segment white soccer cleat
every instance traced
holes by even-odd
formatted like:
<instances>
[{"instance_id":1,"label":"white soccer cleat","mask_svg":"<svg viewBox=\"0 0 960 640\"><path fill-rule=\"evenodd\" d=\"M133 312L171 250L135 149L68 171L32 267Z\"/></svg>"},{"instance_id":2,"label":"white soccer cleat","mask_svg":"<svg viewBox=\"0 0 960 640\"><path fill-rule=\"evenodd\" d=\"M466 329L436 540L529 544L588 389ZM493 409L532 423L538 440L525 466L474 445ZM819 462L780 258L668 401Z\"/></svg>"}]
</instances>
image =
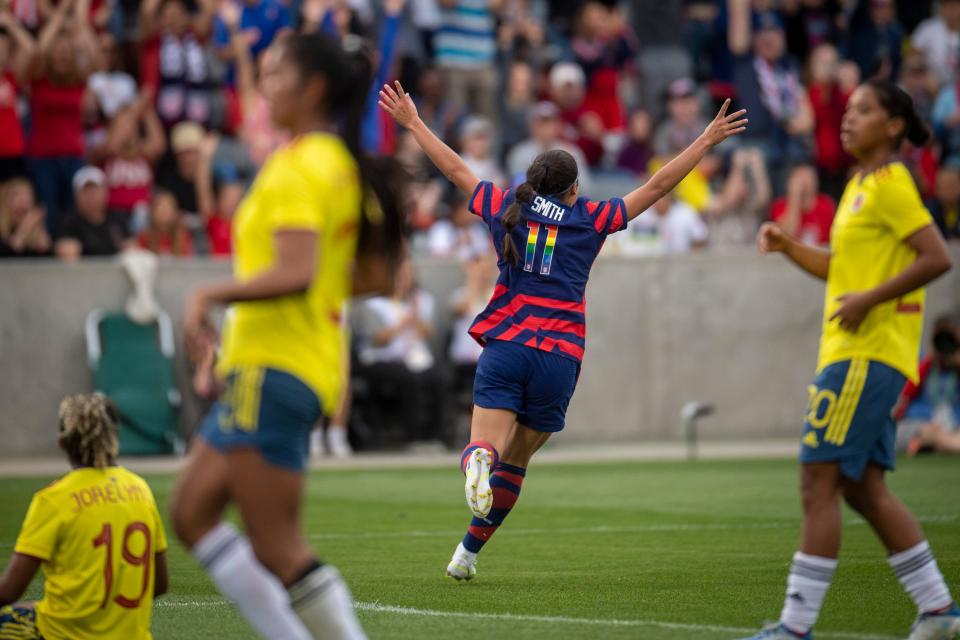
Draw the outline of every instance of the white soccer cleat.
<instances>
[{"instance_id":1,"label":"white soccer cleat","mask_svg":"<svg viewBox=\"0 0 960 640\"><path fill-rule=\"evenodd\" d=\"M485 518L490 512L493 502L493 496L490 484L490 475L492 460L492 454L486 449L478 448L471 452L467 459L465 469L465 495L467 503L473 515L479 518Z\"/></svg>"},{"instance_id":2,"label":"white soccer cleat","mask_svg":"<svg viewBox=\"0 0 960 640\"><path fill-rule=\"evenodd\" d=\"M468 581L472 579L476 576L476 560L477 554L471 552L465 549L460 542L446 570L446 575L457 581Z\"/></svg>"},{"instance_id":3,"label":"white soccer cleat","mask_svg":"<svg viewBox=\"0 0 960 640\"><path fill-rule=\"evenodd\" d=\"M921 614L914 623L908 640L955 640L960 639L960 608L955 605L948 610L939 614Z\"/></svg>"}]
</instances>

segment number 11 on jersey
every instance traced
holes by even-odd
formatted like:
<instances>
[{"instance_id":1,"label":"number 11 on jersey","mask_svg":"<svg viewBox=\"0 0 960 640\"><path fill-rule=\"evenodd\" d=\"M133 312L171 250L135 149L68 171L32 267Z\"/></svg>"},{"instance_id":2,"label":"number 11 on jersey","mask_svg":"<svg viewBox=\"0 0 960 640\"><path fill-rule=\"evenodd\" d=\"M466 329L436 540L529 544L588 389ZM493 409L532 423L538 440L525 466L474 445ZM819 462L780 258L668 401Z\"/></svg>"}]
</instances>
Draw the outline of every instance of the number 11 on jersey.
<instances>
[{"instance_id":1,"label":"number 11 on jersey","mask_svg":"<svg viewBox=\"0 0 960 640\"><path fill-rule=\"evenodd\" d=\"M551 270L553 256L558 234L558 227L554 225L542 225L536 222L528 221L528 235L524 268L525 271L532 272L534 268L534 264L540 233L541 226L546 227L547 231L546 241L541 262L540 275L549 275Z\"/></svg>"}]
</instances>

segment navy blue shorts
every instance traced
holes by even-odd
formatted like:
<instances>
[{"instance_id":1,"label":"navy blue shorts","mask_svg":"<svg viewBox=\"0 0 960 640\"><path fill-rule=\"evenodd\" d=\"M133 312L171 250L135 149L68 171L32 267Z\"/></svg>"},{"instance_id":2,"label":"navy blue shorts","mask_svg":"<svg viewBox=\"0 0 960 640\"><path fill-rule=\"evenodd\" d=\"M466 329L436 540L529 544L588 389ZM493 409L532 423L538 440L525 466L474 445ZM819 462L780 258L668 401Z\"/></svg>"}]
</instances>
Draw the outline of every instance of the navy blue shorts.
<instances>
[{"instance_id":1,"label":"navy blue shorts","mask_svg":"<svg viewBox=\"0 0 960 640\"><path fill-rule=\"evenodd\" d=\"M519 423L535 430L545 432L557 432L564 428L566 410L575 389L580 370L580 364L569 358L520 344L494 339L486 343L478 363L474 386L474 404L482 408L508 410L516 413Z\"/></svg>"},{"instance_id":2,"label":"navy blue shorts","mask_svg":"<svg viewBox=\"0 0 960 640\"><path fill-rule=\"evenodd\" d=\"M44 640L36 625L36 613L34 608L12 605L0 607L0 638L15 638L19 640Z\"/></svg>"},{"instance_id":3,"label":"navy blue shorts","mask_svg":"<svg viewBox=\"0 0 960 640\"><path fill-rule=\"evenodd\" d=\"M805 423L800 458L800 463L839 462L843 475L855 481L860 480L868 463L872 462L892 471L895 465L896 425L892 413L907 379L902 373L882 363L865 359L854 359L829 365L820 372L809 389L810 401Z\"/></svg>"},{"instance_id":4,"label":"navy blue shorts","mask_svg":"<svg viewBox=\"0 0 960 640\"><path fill-rule=\"evenodd\" d=\"M282 371L252 367L237 369L229 374L225 391L206 417L200 429L200 436L220 452L239 447L253 447L260 451L264 458L272 465L299 471L304 471L309 451L309 434L322 415L320 400L314 392L298 378Z\"/></svg>"}]
</instances>

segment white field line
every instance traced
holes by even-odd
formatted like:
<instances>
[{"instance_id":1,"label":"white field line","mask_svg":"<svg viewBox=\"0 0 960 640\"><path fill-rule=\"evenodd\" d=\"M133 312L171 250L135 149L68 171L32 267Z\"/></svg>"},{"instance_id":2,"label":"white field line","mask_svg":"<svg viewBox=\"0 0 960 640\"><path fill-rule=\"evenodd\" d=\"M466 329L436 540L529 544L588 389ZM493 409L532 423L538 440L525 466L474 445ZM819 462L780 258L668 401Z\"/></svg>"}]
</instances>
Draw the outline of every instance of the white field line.
<instances>
[{"instance_id":1,"label":"white field line","mask_svg":"<svg viewBox=\"0 0 960 640\"><path fill-rule=\"evenodd\" d=\"M374 613L437 618L453 618L475 620L497 620L515 622L525 622L554 625L575 625L617 627L646 627L666 629L709 632L719 634L736 634L755 633L758 629L705 624L677 623L645 619L619 619L583 618L564 616L545 616L507 613L492 613L445 611L388 605L377 602L355 602L356 610ZM156 608L173 608L229 606L225 600L187 600L161 599L156 602ZM881 635L852 632L823 632L818 637L845 640L897 640L897 636Z\"/></svg>"}]
</instances>

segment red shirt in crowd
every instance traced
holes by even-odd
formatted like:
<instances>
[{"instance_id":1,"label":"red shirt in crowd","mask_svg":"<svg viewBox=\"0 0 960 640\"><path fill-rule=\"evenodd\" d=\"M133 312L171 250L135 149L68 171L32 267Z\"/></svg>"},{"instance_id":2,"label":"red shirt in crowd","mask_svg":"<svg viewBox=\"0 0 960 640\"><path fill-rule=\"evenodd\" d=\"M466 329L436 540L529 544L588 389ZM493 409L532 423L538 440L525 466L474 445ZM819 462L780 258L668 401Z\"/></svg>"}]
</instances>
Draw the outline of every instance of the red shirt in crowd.
<instances>
[{"instance_id":1,"label":"red shirt in crowd","mask_svg":"<svg viewBox=\"0 0 960 640\"><path fill-rule=\"evenodd\" d=\"M149 162L142 158L128 158L117 157L107 160L103 168L107 178L108 198L108 209L130 213L138 203L149 202L153 181L153 170Z\"/></svg>"},{"instance_id":2,"label":"red shirt in crowd","mask_svg":"<svg viewBox=\"0 0 960 640\"><path fill-rule=\"evenodd\" d=\"M0 78L0 129L3 133L0 137L0 157L6 158L23 156L25 149L24 139L21 125L17 111L17 103L19 92L15 76L9 72L4 72Z\"/></svg>"},{"instance_id":3,"label":"red shirt in crowd","mask_svg":"<svg viewBox=\"0 0 960 640\"><path fill-rule=\"evenodd\" d=\"M836 205L833 199L824 194L818 194L813 207L806 211L802 212L800 226L797 235L805 243L823 246L828 246L830 237L830 231L836 210ZM787 201L786 197L780 197L771 204L771 219L775 222L781 222L786 213L786 207Z\"/></svg>"},{"instance_id":4,"label":"red shirt in crowd","mask_svg":"<svg viewBox=\"0 0 960 640\"><path fill-rule=\"evenodd\" d=\"M67 86L57 86L43 78L32 82L30 104L33 121L32 132L29 143L29 155L38 158L47 157L80 156L84 155L83 118L83 110L82 105L86 87L85 83Z\"/></svg>"},{"instance_id":5,"label":"red shirt in crowd","mask_svg":"<svg viewBox=\"0 0 960 640\"><path fill-rule=\"evenodd\" d=\"M843 149L841 141L841 129L843 116L850 94L845 92L838 85L812 85L809 89L809 98L813 109L815 120L814 136L816 145L816 165L833 174L841 173L851 165L852 159Z\"/></svg>"},{"instance_id":6,"label":"red shirt in crowd","mask_svg":"<svg viewBox=\"0 0 960 640\"><path fill-rule=\"evenodd\" d=\"M207 221L206 228L209 244L210 253L214 256L230 256L232 252L231 222L217 215L213 215Z\"/></svg>"},{"instance_id":7,"label":"red shirt in crowd","mask_svg":"<svg viewBox=\"0 0 960 640\"><path fill-rule=\"evenodd\" d=\"M194 255L193 241L189 233L184 229L179 229L179 248L175 251L173 234L166 232L154 232L147 230L140 233L137 237L137 242L139 247L153 252L159 255L184 256L190 256Z\"/></svg>"}]
</instances>

